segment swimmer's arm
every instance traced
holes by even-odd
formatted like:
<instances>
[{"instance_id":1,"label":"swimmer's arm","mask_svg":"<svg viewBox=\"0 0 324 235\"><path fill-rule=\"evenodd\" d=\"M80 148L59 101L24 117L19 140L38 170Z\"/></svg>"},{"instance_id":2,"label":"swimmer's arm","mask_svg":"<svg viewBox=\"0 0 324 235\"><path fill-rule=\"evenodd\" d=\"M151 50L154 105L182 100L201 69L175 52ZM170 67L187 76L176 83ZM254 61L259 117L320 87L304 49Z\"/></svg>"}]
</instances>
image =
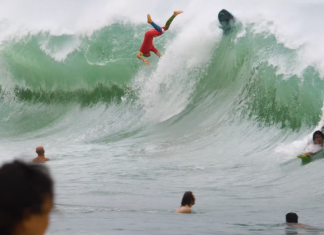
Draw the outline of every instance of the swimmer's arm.
<instances>
[{"instance_id":1,"label":"swimmer's arm","mask_svg":"<svg viewBox=\"0 0 324 235\"><path fill-rule=\"evenodd\" d=\"M303 155L310 157L316 154L318 152L307 152Z\"/></svg>"},{"instance_id":2,"label":"swimmer's arm","mask_svg":"<svg viewBox=\"0 0 324 235\"><path fill-rule=\"evenodd\" d=\"M321 148L320 150L319 150L315 152L310 152L306 153L310 155L307 156L311 157L309 156L314 155L322 150Z\"/></svg>"},{"instance_id":3,"label":"swimmer's arm","mask_svg":"<svg viewBox=\"0 0 324 235\"><path fill-rule=\"evenodd\" d=\"M143 61L145 61L143 62L147 65L150 65L149 61L145 59L141 56L141 52L140 51L137 55L137 58Z\"/></svg>"}]
</instances>

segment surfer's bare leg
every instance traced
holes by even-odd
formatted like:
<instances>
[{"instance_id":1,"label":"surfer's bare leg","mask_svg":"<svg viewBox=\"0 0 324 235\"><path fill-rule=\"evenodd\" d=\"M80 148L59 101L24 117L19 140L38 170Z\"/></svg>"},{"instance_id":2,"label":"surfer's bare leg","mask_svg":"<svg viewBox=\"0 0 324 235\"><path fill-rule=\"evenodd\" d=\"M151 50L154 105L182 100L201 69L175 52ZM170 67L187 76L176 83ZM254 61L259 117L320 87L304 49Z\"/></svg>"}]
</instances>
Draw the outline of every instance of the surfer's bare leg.
<instances>
[{"instance_id":1,"label":"surfer's bare leg","mask_svg":"<svg viewBox=\"0 0 324 235\"><path fill-rule=\"evenodd\" d=\"M147 21L150 25L153 21L151 18L150 14L149 13L147 16Z\"/></svg>"},{"instance_id":2,"label":"surfer's bare leg","mask_svg":"<svg viewBox=\"0 0 324 235\"><path fill-rule=\"evenodd\" d=\"M158 32L162 33L162 31L161 27L154 23L153 20L152 20L150 15L148 13L147 18L147 22L153 26Z\"/></svg>"},{"instance_id":3,"label":"surfer's bare leg","mask_svg":"<svg viewBox=\"0 0 324 235\"><path fill-rule=\"evenodd\" d=\"M178 11L174 11L174 13L168 20L165 25L165 27L167 30L170 26L174 18L178 15L184 12L180 10ZM158 32L162 33L162 28L154 23L149 13L147 16L147 22L153 26Z\"/></svg>"},{"instance_id":4,"label":"surfer's bare leg","mask_svg":"<svg viewBox=\"0 0 324 235\"><path fill-rule=\"evenodd\" d=\"M179 14L183 13L183 11L179 10L178 11L174 11L174 14L172 15L177 16Z\"/></svg>"}]
</instances>

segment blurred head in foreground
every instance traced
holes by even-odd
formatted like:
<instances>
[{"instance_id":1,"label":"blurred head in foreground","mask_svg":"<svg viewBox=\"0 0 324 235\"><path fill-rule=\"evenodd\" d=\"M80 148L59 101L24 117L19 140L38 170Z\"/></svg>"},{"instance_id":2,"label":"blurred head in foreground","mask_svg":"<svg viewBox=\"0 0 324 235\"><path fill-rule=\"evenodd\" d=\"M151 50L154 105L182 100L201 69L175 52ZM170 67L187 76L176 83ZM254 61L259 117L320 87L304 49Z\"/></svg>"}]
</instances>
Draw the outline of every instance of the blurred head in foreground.
<instances>
[{"instance_id":1,"label":"blurred head in foreground","mask_svg":"<svg viewBox=\"0 0 324 235\"><path fill-rule=\"evenodd\" d=\"M53 186L53 181L46 167L39 165L29 164L19 161L12 161L14 162L4 164L0 169L0 234L3 235L43 235L48 227L49 221L49 215L53 206L54 195Z\"/></svg>"}]
</instances>

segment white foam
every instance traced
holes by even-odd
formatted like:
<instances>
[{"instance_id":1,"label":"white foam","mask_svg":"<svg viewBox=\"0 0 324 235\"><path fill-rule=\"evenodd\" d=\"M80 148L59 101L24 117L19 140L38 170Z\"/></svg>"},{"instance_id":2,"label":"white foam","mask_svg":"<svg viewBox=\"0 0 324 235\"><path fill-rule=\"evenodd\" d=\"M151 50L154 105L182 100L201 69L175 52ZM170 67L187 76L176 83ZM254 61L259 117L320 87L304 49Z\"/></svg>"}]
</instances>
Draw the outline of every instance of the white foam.
<instances>
[{"instance_id":1,"label":"white foam","mask_svg":"<svg viewBox=\"0 0 324 235\"><path fill-rule=\"evenodd\" d=\"M78 49L81 45L81 41L79 37L76 37L68 38L68 40L64 40L64 41L59 43L51 44L49 36L40 42L40 47L45 53L47 55L55 60L59 62L61 62L65 60L69 54Z\"/></svg>"},{"instance_id":2,"label":"white foam","mask_svg":"<svg viewBox=\"0 0 324 235\"><path fill-rule=\"evenodd\" d=\"M303 48L298 52L300 57L295 67L298 74L309 65L315 66L323 77L324 71L324 63L321 58L324 53L324 33L320 32L324 16L321 14L324 8L324 4L320 1L262 1L258 2L254 1L225 0L201 2L197 0L165 1L157 1L153 4L147 0L132 1L128 0L116 0L104 1L98 0L88 1L68 2L61 0L45 0L41 1L31 0L27 2L16 0L0 1L0 41L17 39L30 35L46 32L53 36L68 35L90 35L95 31L117 22L136 24L142 24L146 22L146 14L150 13L157 23L162 25L174 10L181 9L186 11L172 24L172 28L185 26L190 22L195 22L198 27L216 22L219 10L225 8L232 12L238 20L245 24L254 23L256 32L267 32L276 35L278 42L282 43L289 48ZM70 49L65 48L53 53L50 49L50 55L62 61L68 52L76 48L74 44ZM187 30L187 37L192 37L191 32Z\"/></svg>"},{"instance_id":3,"label":"white foam","mask_svg":"<svg viewBox=\"0 0 324 235\"><path fill-rule=\"evenodd\" d=\"M220 30L211 31L208 24L202 25L198 22L192 21L188 21L188 23L182 27L178 27L173 25L172 30L176 30L178 33L177 37L167 46L164 54L151 74L147 75L144 71L148 69L145 65L135 80L134 85L138 89L140 100L144 106L147 118L152 121L163 121L172 117L180 113L187 106L190 101L190 96L194 89L196 81L200 78L212 55L215 42L220 39L221 34Z\"/></svg>"}]
</instances>

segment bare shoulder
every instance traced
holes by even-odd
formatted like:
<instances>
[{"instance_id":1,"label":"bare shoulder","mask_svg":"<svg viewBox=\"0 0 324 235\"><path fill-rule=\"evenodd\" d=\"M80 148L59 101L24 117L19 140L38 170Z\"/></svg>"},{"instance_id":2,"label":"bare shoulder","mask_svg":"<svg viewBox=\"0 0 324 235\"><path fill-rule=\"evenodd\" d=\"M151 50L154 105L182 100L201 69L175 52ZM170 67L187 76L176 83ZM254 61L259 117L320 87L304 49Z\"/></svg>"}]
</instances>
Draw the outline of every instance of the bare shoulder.
<instances>
[{"instance_id":1,"label":"bare shoulder","mask_svg":"<svg viewBox=\"0 0 324 235\"><path fill-rule=\"evenodd\" d=\"M298 223L298 226L305 229L312 230L319 230L317 228L304 224L302 224Z\"/></svg>"},{"instance_id":2,"label":"bare shoulder","mask_svg":"<svg viewBox=\"0 0 324 235\"><path fill-rule=\"evenodd\" d=\"M36 157L37 158L35 158L31 161L34 163L43 163L49 160L50 159L46 160L48 159L40 159Z\"/></svg>"},{"instance_id":3,"label":"bare shoulder","mask_svg":"<svg viewBox=\"0 0 324 235\"><path fill-rule=\"evenodd\" d=\"M316 228L305 224L297 223L286 223L286 225L290 226L288 227L297 228L301 228L309 230L319 230Z\"/></svg>"},{"instance_id":4,"label":"bare shoulder","mask_svg":"<svg viewBox=\"0 0 324 235\"><path fill-rule=\"evenodd\" d=\"M178 208L175 212L176 213L191 213L192 212L191 208L187 207L182 207Z\"/></svg>"}]
</instances>

